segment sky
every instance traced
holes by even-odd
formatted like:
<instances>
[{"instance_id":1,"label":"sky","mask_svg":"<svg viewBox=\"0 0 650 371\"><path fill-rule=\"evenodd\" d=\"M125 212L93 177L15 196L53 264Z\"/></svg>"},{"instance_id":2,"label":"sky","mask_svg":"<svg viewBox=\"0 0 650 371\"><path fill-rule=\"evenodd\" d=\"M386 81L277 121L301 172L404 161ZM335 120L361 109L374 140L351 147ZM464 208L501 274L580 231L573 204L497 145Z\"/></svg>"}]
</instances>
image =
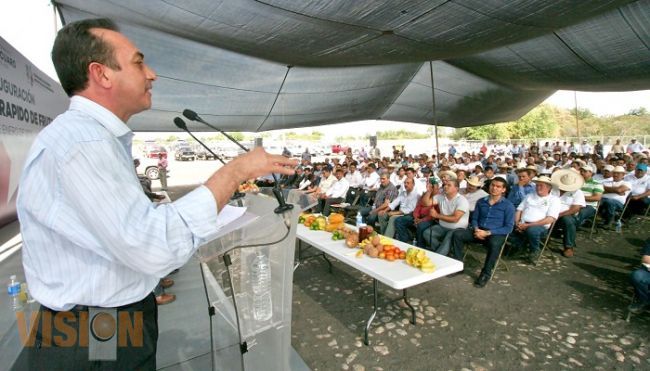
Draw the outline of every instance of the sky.
<instances>
[{"instance_id":1,"label":"sky","mask_svg":"<svg viewBox=\"0 0 650 371\"><path fill-rule=\"evenodd\" d=\"M4 15L0 21L0 35L40 69L58 82L50 57L50 53L58 24L58 18L55 18L53 8L49 0L20 0L4 4L3 9ZM650 90L631 92L577 92L577 99L578 107L585 108L598 115L619 115L629 112L632 108L645 107L650 111ZM358 136L386 130L407 130L425 132L429 126L427 125L380 121L368 121L353 125L346 125L343 132L343 124L330 125L319 127L292 130L298 132L309 132L316 130L332 136L336 133L344 132L348 135ZM575 105L573 91L558 91L545 101L559 107L573 109ZM26 24L25 19L30 20Z\"/></svg>"}]
</instances>

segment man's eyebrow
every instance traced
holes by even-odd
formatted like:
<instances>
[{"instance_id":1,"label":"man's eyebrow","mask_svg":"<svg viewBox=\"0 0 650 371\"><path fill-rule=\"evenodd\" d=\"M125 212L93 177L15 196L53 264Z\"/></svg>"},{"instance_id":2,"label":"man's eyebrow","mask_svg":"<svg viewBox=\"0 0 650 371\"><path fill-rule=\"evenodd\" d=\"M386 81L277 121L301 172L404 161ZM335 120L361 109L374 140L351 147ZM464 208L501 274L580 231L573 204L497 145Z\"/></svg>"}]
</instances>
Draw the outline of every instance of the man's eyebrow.
<instances>
[{"instance_id":1,"label":"man's eyebrow","mask_svg":"<svg viewBox=\"0 0 650 371\"><path fill-rule=\"evenodd\" d=\"M135 53L134 58L135 59L140 59L144 60L144 54L141 52L139 51Z\"/></svg>"}]
</instances>

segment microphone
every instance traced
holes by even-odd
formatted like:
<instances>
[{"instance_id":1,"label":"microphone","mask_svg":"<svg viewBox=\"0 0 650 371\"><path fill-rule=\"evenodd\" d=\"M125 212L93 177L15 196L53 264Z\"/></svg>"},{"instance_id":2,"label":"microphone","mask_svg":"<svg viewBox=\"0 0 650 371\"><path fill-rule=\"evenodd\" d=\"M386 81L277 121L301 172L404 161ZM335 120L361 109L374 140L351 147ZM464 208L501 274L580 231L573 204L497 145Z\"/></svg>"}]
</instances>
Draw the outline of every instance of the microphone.
<instances>
[{"instance_id":1,"label":"microphone","mask_svg":"<svg viewBox=\"0 0 650 371\"><path fill-rule=\"evenodd\" d=\"M179 117L175 117L173 121L176 126L180 129L185 131L193 138L210 153L224 165L226 164L220 156L215 153L205 144L195 136L191 132L187 127L186 123ZM235 200L244 197L245 195L243 192L236 191L231 198L231 200Z\"/></svg>"},{"instance_id":2,"label":"microphone","mask_svg":"<svg viewBox=\"0 0 650 371\"><path fill-rule=\"evenodd\" d=\"M192 121L200 122L209 127L215 130L223 135L242 149L247 152L249 152L249 149L241 144L241 143L221 129L214 126L210 124L204 120L195 112L189 109L185 109L182 114L187 118ZM279 205L274 211L277 215L293 208L293 204L287 204L285 201L281 191L278 187L279 182L275 174L271 173L274 180L274 186L272 189L274 195Z\"/></svg>"},{"instance_id":3,"label":"microphone","mask_svg":"<svg viewBox=\"0 0 650 371\"><path fill-rule=\"evenodd\" d=\"M195 112L186 108L183 112L183 116L184 116L190 120L200 122L209 127L217 131L223 135L232 142L234 143L242 149L248 153L249 149L241 144L241 143L221 129L214 126L205 121Z\"/></svg>"}]
</instances>

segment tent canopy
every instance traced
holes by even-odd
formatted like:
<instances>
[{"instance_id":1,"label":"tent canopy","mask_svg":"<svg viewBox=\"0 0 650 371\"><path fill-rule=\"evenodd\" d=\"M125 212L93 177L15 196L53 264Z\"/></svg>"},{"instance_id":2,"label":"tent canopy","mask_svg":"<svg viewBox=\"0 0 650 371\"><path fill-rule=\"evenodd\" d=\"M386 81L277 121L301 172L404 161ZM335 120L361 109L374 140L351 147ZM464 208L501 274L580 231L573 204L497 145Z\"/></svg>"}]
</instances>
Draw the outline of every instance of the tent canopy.
<instances>
[{"instance_id":1,"label":"tent canopy","mask_svg":"<svg viewBox=\"0 0 650 371\"><path fill-rule=\"evenodd\" d=\"M79 19L99 16L112 18L146 55L146 60L157 73L152 110L134 116L130 121L138 131L175 131L172 119L186 108L192 108L210 122L228 131L262 131L370 119L377 119L434 124L432 91L435 91L436 123L458 127L517 119L557 90L622 91L650 89L650 1L490 0L411 0L407 1L369 0L263 0L151 0L147 1L105 0L56 0L56 4L65 23ZM201 125L188 123L191 129L208 130Z\"/></svg>"}]
</instances>

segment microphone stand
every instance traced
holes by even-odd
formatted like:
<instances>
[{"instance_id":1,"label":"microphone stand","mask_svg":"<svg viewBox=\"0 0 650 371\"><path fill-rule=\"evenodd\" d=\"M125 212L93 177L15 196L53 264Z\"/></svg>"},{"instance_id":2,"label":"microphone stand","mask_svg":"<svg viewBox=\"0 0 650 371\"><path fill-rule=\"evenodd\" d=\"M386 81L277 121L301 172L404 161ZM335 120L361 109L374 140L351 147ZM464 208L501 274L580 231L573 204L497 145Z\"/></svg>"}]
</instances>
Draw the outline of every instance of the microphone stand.
<instances>
[{"instance_id":1,"label":"microphone stand","mask_svg":"<svg viewBox=\"0 0 650 371\"><path fill-rule=\"evenodd\" d=\"M223 135L242 149L247 152L251 151L250 150L224 131L212 125L205 121L195 112L186 108L183 112L183 115L190 120L199 122L215 130ZM279 187L279 182L276 175L272 172L271 174L274 180L274 185L272 189L274 195L279 205L274 211L276 214L280 214L286 211L293 209L293 204L287 204L285 200Z\"/></svg>"},{"instance_id":2,"label":"microphone stand","mask_svg":"<svg viewBox=\"0 0 650 371\"><path fill-rule=\"evenodd\" d=\"M205 144L195 136L191 132L187 127L184 121L181 118L177 117L174 120L175 125L180 129L184 130L204 148L210 153L218 160L224 165L226 164L221 157L214 152ZM236 190L231 199L232 201L242 199L245 195L245 193Z\"/></svg>"}]
</instances>

